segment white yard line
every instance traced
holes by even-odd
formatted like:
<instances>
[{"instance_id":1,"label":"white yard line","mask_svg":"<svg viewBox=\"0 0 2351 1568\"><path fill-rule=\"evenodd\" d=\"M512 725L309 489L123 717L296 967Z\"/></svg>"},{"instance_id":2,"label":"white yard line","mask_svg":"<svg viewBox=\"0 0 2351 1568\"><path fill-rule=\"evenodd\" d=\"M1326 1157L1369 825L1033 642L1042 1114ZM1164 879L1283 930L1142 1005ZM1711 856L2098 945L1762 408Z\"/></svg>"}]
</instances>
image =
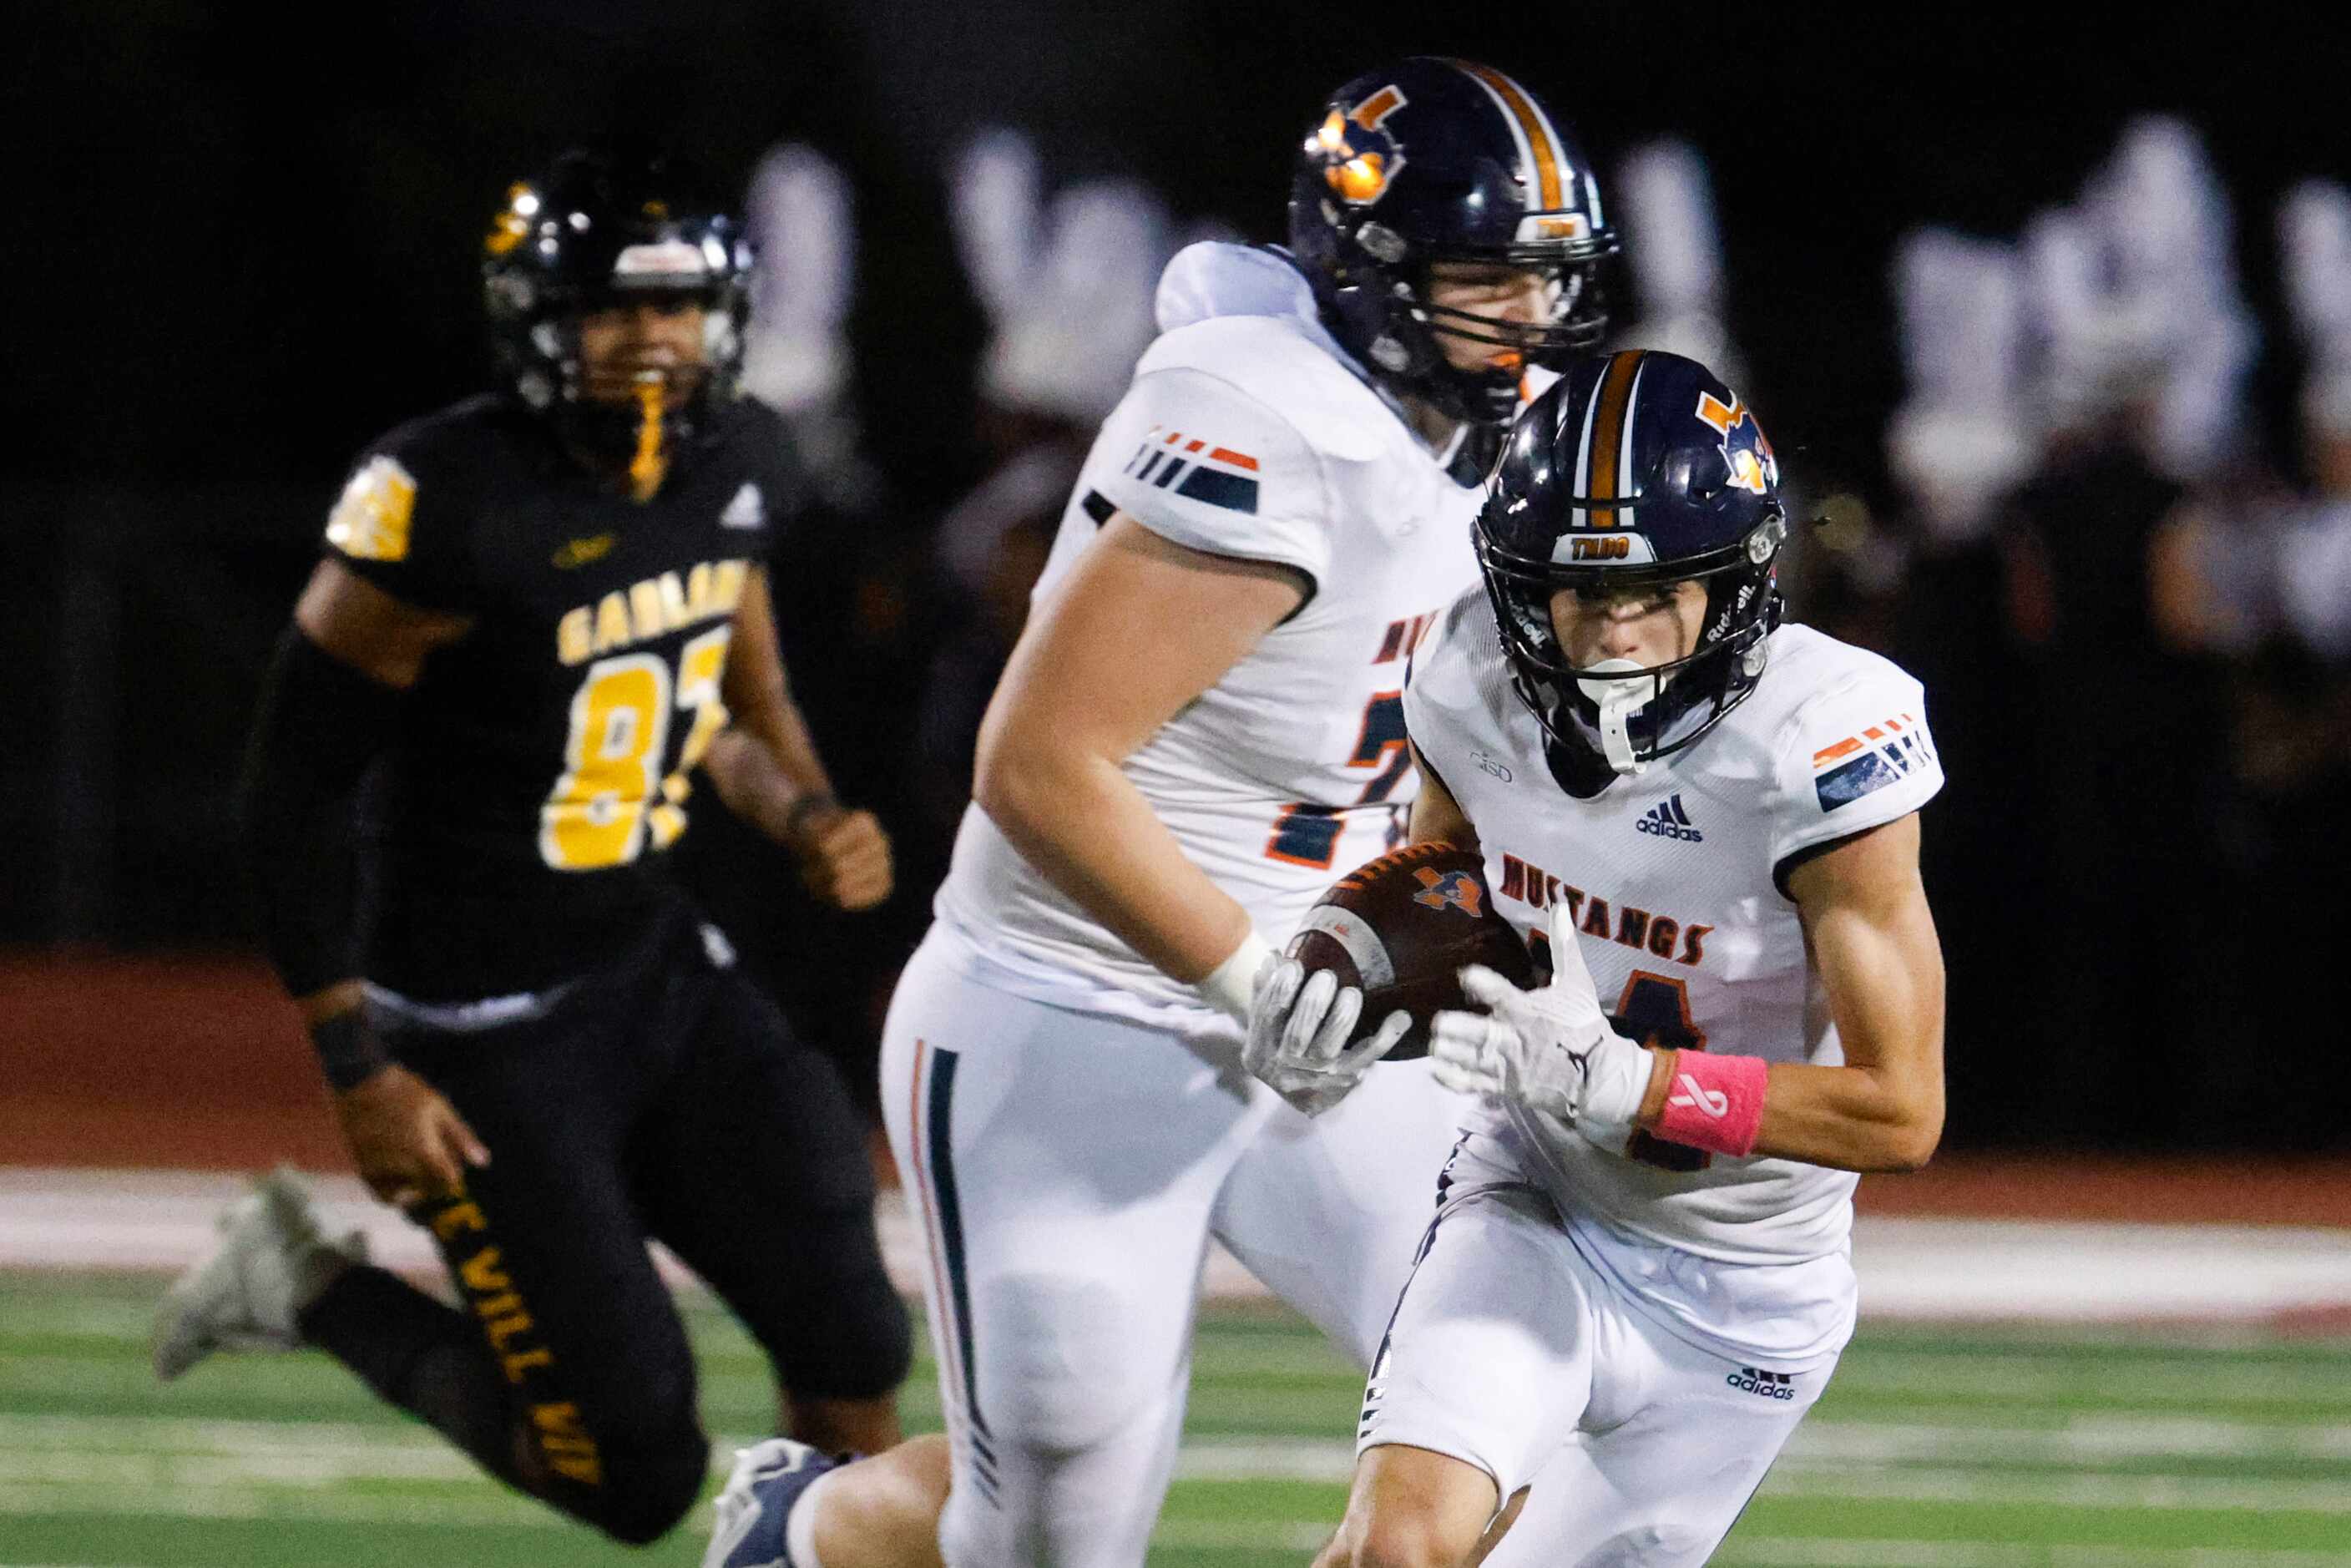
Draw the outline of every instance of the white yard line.
<instances>
[{"instance_id":1,"label":"white yard line","mask_svg":"<svg viewBox=\"0 0 2351 1568\"><path fill-rule=\"evenodd\" d=\"M2088 1323L2161 1320L2212 1323L2255 1322L2282 1313L2351 1307L2351 1232L2252 1226L2137 1225L1865 1218L1856 1223L1855 1250L1865 1317L1880 1321L2018 1321ZM206 1249L214 1214L244 1189L243 1177L205 1173L80 1171L0 1168L0 1267L176 1270ZM364 1232L379 1260L396 1269L430 1273L438 1266L423 1233L369 1198L350 1177L322 1177L318 1187L330 1227ZM878 1214L886 1258L902 1290L917 1289L925 1254L898 1195L886 1195ZM1212 1257L1203 1287L1212 1298L1261 1297L1263 1290L1220 1249Z\"/></svg>"}]
</instances>

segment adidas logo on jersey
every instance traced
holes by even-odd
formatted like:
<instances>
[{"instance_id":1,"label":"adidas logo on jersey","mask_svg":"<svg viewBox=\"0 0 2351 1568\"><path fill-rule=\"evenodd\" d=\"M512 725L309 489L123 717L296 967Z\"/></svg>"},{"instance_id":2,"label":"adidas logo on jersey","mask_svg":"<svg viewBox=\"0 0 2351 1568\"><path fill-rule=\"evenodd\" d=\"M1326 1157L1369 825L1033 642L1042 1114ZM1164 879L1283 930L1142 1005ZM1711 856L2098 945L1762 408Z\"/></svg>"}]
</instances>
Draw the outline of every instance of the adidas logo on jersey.
<instances>
[{"instance_id":1,"label":"adidas logo on jersey","mask_svg":"<svg viewBox=\"0 0 2351 1568\"><path fill-rule=\"evenodd\" d=\"M757 528L766 522L766 509L764 498L756 482L746 482L738 489L718 519L723 527L736 528Z\"/></svg>"},{"instance_id":2,"label":"adidas logo on jersey","mask_svg":"<svg viewBox=\"0 0 2351 1568\"><path fill-rule=\"evenodd\" d=\"M1683 807L1677 793L1651 809L1636 821L1636 831L1667 838L1695 842L1703 841L1704 834L1695 827Z\"/></svg>"},{"instance_id":3,"label":"adidas logo on jersey","mask_svg":"<svg viewBox=\"0 0 2351 1568\"><path fill-rule=\"evenodd\" d=\"M1726 1383L1729 1386L1763 1397L1782 1401L1792 1401L1793 1397L1792 1375L1751 1368L1742 1367L1736 1374L1726 1375Z\"/></svg>"}]
</instances>

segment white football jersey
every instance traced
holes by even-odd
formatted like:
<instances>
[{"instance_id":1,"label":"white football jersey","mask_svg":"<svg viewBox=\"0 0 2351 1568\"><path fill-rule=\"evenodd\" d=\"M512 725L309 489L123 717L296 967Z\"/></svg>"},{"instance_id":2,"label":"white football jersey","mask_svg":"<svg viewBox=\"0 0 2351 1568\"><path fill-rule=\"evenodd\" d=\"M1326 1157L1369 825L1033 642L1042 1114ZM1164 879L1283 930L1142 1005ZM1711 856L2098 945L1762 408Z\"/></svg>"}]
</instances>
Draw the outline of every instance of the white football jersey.
<instances>
[{"instance_id":1,"label":"white football jersey","mask_svg":"<svg viewBox=\"0 0 2351 1568\"><path fill-rule=\"evenodd\" d=\"M1541 728L1511 686L1490 602L1480 587L1454 602L1416 660L1405 704L1409 730L1424 758L1477 829L1496 906L1522 932L1542 931L1556 903L1576 915L1580 950L1621 1033L1641 1043L1752 1055L1775 1062L1842 1063L1838 1036L1782 875L1804 852L1914 811L1942 784L1918 683L1888 661L1802 626L1782 626L1769 640L1769 663L1751 693L1704 738L1583 800L1567 794L1549 772ZM1786 1263L1844 1254L1855 1175L1784 1159L1712 1155L1636 1134L1626 1154L1601 1149L1559 1121L1489 1102L1487 1114L1570 1218L1591 1217L1615 1233L1726 1263Z\"/></svg>"},{"instance_id":2,"label":"white football jersey","mask_svg":"<svg viewBox=\"0 0 2351 1568\"><path fill-rule=\"evenodd\" d=\"M1131 390L1102 428L1077 483L1035 596L1050 596L1113 511L1123 511L1160 536L1198 551L1292 566L1313 584L1308 601L1123 765L1191 861L1247 908L1260 933L1279 946L1332 880L1399 842L1405 810L1417 788L1405 737L1402 696L1411 649L1447 603L1477 577L1469 534L1483 488L1457 482L1320 327L1306 282L1281 256L1241 246L1206 243L1179 253L1160 283L1161 336L1141 360ZM1039 874L976 805L967 810L935 906L967 969L1017 995L1151 1021L1195 1021L1204 1006L1196 989L1164 976Z\"/></svg>"}]
</instances>

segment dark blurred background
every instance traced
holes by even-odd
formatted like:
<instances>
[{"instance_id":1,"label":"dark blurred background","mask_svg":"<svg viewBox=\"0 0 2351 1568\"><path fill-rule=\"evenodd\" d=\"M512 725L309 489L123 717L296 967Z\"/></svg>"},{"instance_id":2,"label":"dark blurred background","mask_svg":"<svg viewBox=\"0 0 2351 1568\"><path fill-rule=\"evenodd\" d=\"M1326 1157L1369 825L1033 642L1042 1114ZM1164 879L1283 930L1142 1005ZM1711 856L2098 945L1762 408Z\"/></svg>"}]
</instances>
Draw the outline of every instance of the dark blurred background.
<instances>
[{"instance_id":1,"label":"dark blurred background","mask_svg":"<svg viewBox=\"0 0 2351 1568\"><path fill-rule=\"evenodd\" d=\"M819 916L779 859L726 822L705 790L686 861L807 1030L858 1066L897 964L918 936L962 795L969 735L1099 395L1055 383L1053 341L1020 336L1018 269L990 280L956 218L954 170L991 127L1023 132L1042 193L1108 190L1145 228L1279 239L1290 150L1329 89L1382 57L1458 52L1502 65L1566 113L1610 187L1635 152L1669 140L1697 155L1717 244L1644 204L1659 253L1719 256L1719 287L1698 289L1806 508L1826 515L1791 569L1795 616L1886 652L1925 680L1951 787L1928 815L1928 873L1951 966L1952 1145L2346 1150L2351 722L2344 632L2351 626L2351 407L2325 325L2330 207L2312 220L2314 262L2281 242L2280 207L2305 181L2351 178L2339 101L2351 23L2255 36L2241 16L2038 12L2022 26L1975 11L1613 5L1404 12L1326 5L623 4L537 0L303 14L168 0L28 0L10 71L9 325L0 476L9 570L0 575L0 941L57 952L238 948L251 916L230 852L229 794L256 683L351 455L376 432L484 384L477 241L507 183L567 144L624 134L663 140L737 192L779 142L810 149L839 173L855 225L837 325L814 320L766 369L825 488L778 570L793 675L845 793L876 805L901 838L904 888L879 917ZM1677 330L1665 278L1632 275L1619 321ZM2134 169L2178 172L2181 131L2201 138L2184 180L2127 200ZM796 380L781 361L831 334L836 371ZM1082 296L1088 253L1063 246L1053 299ZM791 267L768 298L789 313Z\"/></svg>"}]
</instances>

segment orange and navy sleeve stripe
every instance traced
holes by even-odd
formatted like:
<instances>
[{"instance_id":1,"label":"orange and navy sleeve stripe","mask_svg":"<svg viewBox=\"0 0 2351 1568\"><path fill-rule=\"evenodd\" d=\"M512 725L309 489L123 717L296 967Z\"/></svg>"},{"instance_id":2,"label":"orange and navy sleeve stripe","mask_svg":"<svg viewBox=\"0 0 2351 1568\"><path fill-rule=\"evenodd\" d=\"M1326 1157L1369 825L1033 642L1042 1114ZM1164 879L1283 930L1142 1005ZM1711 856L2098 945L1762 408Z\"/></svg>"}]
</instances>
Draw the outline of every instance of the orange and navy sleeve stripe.
<instances>
[{"instance_id":1,"label":"orange and navy sleeve stripe","mask_svg":"<svg viewBox=\"0 0 2351 1568\"><path fill-rule=\"evenodd\" d=\"M1204 503L1250 515L1257 513L1259 465L1257 457L1176 430L1162 434L1162 427L1154 425L1122 472L1138 480Z\"/></svg>"},{"instance_id":2,"label":"orange and navy sleeve stripe","mask_svg":"<svg viewBox=\"0 0 2351 1568\"><path fill-rule=\"evenodd\" d=\"M1832 810L1907 777L1937 760L1925 725L1912 715L1890 717L1814 752L1813 761L1817 801L1823 811Z\"/></svg>"}]
</instances>

